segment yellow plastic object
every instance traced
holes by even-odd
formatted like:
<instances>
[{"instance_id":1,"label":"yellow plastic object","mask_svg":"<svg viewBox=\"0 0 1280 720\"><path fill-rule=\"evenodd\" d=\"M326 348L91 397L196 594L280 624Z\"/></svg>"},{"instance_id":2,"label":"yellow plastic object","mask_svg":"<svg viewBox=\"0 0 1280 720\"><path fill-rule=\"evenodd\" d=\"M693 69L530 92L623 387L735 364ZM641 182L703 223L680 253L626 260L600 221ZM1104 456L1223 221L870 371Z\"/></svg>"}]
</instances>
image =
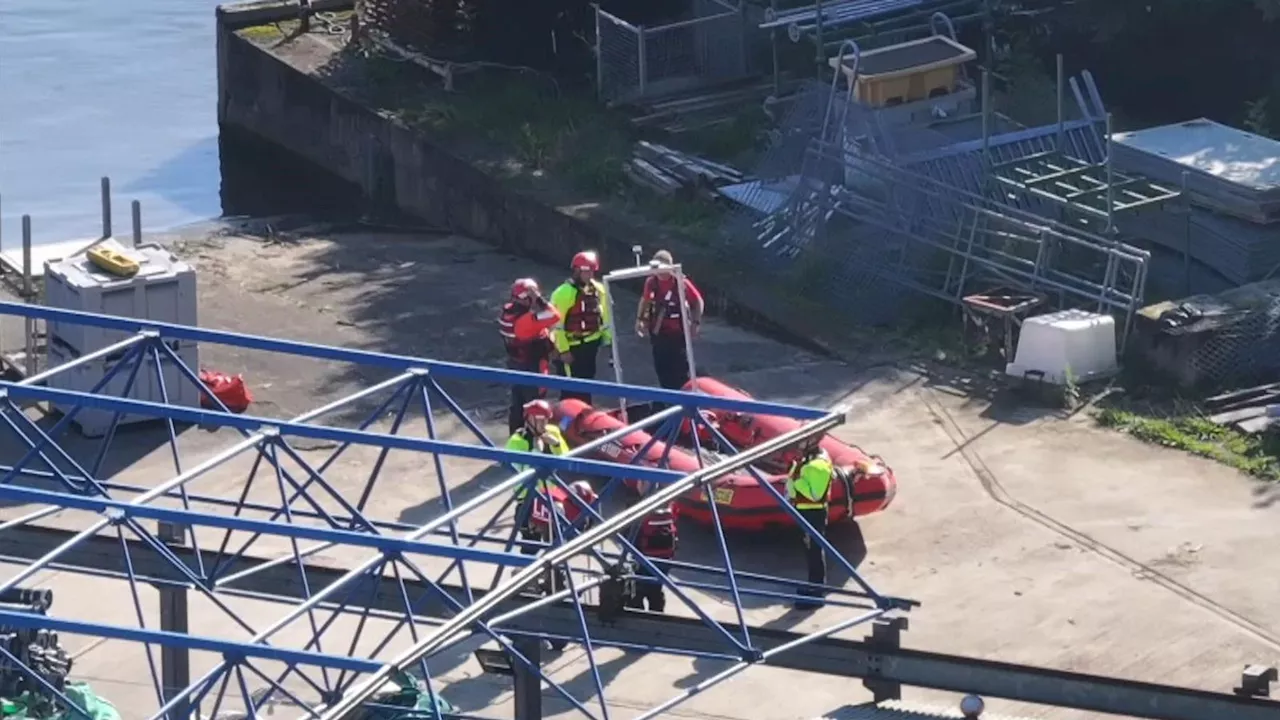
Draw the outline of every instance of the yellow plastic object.
<instances>
[{"instance_id":1,"label":"yellow plastic object","mask_svg":"<svg viewBox=\"0 0 1280 720\"><path fill-rule=\"evenodd\" d=\"M101 247L95 247L88 250L86 254L90 262L101 270L120 277L133 277L140 271L140 264L134 260L116 251Z\"/></svg>"}]
</instances>

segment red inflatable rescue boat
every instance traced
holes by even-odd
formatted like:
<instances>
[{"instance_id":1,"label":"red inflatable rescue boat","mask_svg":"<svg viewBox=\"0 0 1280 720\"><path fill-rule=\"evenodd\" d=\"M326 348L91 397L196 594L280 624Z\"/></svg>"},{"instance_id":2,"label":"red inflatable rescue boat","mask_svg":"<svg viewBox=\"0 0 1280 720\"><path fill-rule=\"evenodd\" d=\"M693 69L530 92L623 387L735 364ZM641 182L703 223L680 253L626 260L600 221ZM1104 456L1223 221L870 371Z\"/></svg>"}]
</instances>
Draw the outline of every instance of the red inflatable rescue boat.
<instances>
[{"instance_id":1,"label":"red inflatable rescue boat","mask_svg":"<svg viewBox=\"0 0 1280 720\"><path fill-rule=\"evenodd\" d=\"M892 471L879 459L829 437L821 441L836 466L843 470L848 483L838 480L832 486L831 520L836 521L850 516L863 516L884 509L891 501L896 487ZM714 484L713 493L723 527L750 531L795 525L792 517L750 473L744 471L721 478ZM668 449L661 440L651 442L651 434L640 429L594 452L595 459L623 463L633 462L659 468L666 452L666 468L690 474L702 468L691 446L691 440ZM570 446L579 446L625 426L617 413L598 410L578 400L564 400L557 405L557 420ZM716 422L724 436L741 450L799 427L799 422L792 419L735 413L703 414ZM677 502L681 514L706 525L714 523L705 488L683 495ZM784 498L789 457L775 457L755 467ZM697 380L699 389L706 394L745 399L747 394L708 378ZM703 448L704 464L712 464L721 457L714 452ZM708 435L700 431L699 440L705 447ZM630 487L637 488L638 482L626 481ZM636 459L648 444L644 457ZM683 435L688 438L688 422ZM851 489L853 502L848 502Z\"/></svg>"}]
</instances>

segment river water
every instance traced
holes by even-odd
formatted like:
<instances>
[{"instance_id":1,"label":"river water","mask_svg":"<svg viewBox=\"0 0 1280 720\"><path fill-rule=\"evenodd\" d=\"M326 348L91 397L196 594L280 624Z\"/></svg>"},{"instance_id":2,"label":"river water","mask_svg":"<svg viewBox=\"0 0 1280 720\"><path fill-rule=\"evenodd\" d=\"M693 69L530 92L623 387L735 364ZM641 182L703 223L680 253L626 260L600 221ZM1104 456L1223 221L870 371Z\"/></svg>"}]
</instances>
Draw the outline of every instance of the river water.
<instances>
[{"instance_id":1,"label":"river water","mask_svg":"<svg viewBox=\"0 0 1280 720\"><path fill-rule=\"evenodd\" d=\"M32 216L35 243L98 236L101 226L99 177L110 176L114 191L113 216L117 235L128 233L131 199L141 201L145 229L167 229L220 215L214 17L215 0L0 0L0 216L4 247L15 247L22 213Z\"/></svg>"}]
</instances>

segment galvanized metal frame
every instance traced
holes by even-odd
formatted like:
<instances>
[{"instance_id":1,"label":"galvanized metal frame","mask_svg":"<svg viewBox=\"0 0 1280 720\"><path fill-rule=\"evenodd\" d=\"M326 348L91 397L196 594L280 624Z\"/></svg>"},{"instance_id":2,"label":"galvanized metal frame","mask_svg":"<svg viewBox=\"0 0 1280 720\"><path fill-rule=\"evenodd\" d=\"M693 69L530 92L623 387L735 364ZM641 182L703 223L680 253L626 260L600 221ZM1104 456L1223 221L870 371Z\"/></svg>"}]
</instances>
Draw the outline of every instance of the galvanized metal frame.
<instances>
[{"instance_id":1,"label":"galvanized metal frame","mask_svg":"<svg viewBox=\"0 0 1280 720\"><path fill-rule=\"evenodd\" d=\"M611 646L593 637L582 594L606 581L603 572L580 557L602 566L628 559L645 566L684 607L675 613L695 617L724 647L690 653L684 648L614 641L612 646L715 658L741 658L741 666L715 683L788 649L758 649L741 599L751 595L789 602L806 583L735 569L714 507L716 540L724 560L719 566L675 561L672 565L712 581L677 579L640 556L625 532L628 525L656 507L810 435L822 433L843 421L844 413L749 400L735 400L659 389L545 376L14 303L0 303L0 314L96 327L130 334L111 346L19 382L0 382L0 423L26 450L1 468L0 500L42 508L0 523L0 546L8 533L59 537L34 552L29 541L7 542L28 558L25 566L0 581L0 590L21 586L53 568L122 579L128 584L140 624L135 630L84 618L57 618L6 611L0 622L137 641L162 650L161 668L150 660L158 707L152 718L194 717L211 705L242 704L248 713L281 697L308 717L333 717L369 699L381 680L415 672L429 690L440 690L422 659L474 633L486 636L508 652L521 673L539 679L587 717L609 717L607 693L596 669L594 648ZM578 448L568 457L537 456L501 450L439 384L448 379L527 383L668 404L668 409ZM389 378L291 420L232 414L165 343L176 339L379 367ZM703 423L700 408L783 415L806 422L798 432L730 456L693 474L589 459L605 445L654 425L653 438L674 438L682 422ZM566 489L560 471L611 479L600 494L607 497L623 478L646 480L656 489L635 506L610 518L586 508L597 525L585 531L556 514L554 541L528 556L516 528L499 528L515 490L543 477ZM391 449L431 454L445 511L417 527L374 517L366 503ZM144 487L100 476L122 415L154 417L165 424L176 474L166 481ZM527 643L529 638L565 638L586 648L598 703L575 697L543 672ZM378 644L384 649L398 633L429 637L399 657L357 656L355 637L348 648L334 648L333 624L342 614L360 617L360 627L399 606L398 627ZM446 456L530 466L461 504L452 503L440 458ZM829 633L912 607L912 602L881 594L836 553L858 584L854 589L829 588L828 606L860 608L833 621ZM112 413L113 421L92 461L78 461L59 443L79 412L90 409ZM243 437L225 450L191 466L181 460L178 423L232 428ZM348 447L363 445L380 449L360 498L347 497L324 475ZM242 640L187 635L184 613L189 592L201 594L247 636ZM320 586L311 587L306 558L328 548L365 548L370 557ZM60 371L124 352L97 388L82 392L44 386ZM199 479L241 457L253 458L253 468L238 498L198 492ZM290 606L280 619L265 628L254 627L233 605L247 585ZM575 633L508 631L506 624L553 606L570 608L579 619ZM537 601L505 604L552 567L566 568L571 587ZM161 369L169 367L213 400L211 410L176 406ZM442 404L476 437L475 444L439 440L433 414ZM42 529L38 521L61 510L91 513L97 518L72 534ZM161 588L169 612L158 631L146 620L140 593L149 583ZM325 419L360 400L382 403L354 429L325 424ZM47 430L21 412L18 402L53 403L69 410ZM306 460L289 438L310 438L338 444L324 463ZM224 661L202 678L187 678L190 650L222 654ZM261 538L286 542L292 551L278 560L246 564ZM280 503L249 499L249 489L263 468L278 486ZM142 373L154 373L162 402L129 398ZM423 412L427 438L413 437L404 429L411 406ZM117 560L84 561L85 551L107 542L120 549ZM689 594L694 589L727 597L733 610L726 614ZM504 496L508 501L477 530L465 531L458 521L484 514ZM361 598L361 590L391 583L399 600ZM303 648L278 645L285 629L302 630L309 639ZM298 575L290 590L266 578L293 571ZM476 584L476 569L495 568L489 588ZM102 391L117 377L127 378L118 398ZM43 479L42 487L19 487L18 478ZM431 596L414 601L409 587L415 583ZM448 561L442 572L424 565L431 559ZM762 477L783 509L791 506ZM389 432L372 427L389 414ZM267 685L265 694L249 692L250 683ZM443 585L456 572L462 588ZM264 662L285 668L274 675Z\"/></svg>"},{"instance_id":2,"label":"galvanized metal frame","mask_svg":"<svg viewBox=\"0 0 1280 720\"><path fill-rule=\"evenodd\" d=\"M624 384L623 367L618 342L617 317L613 301L612 284L633 279L647 279L664 272L669 273L675 278L678 300L682 308L681 319L687 362L687 367L691 381L697 379L695 359L685 286L685 278L681 264L667 265L654 261L647 265L613 271L602 276L601 280L606 288L605 297L609 320L607 328L613 340L611 344L612 361L616 383ZM625 397L619 397L620 409L625 415L627 406Z\"/></svg>"}]
</instances>

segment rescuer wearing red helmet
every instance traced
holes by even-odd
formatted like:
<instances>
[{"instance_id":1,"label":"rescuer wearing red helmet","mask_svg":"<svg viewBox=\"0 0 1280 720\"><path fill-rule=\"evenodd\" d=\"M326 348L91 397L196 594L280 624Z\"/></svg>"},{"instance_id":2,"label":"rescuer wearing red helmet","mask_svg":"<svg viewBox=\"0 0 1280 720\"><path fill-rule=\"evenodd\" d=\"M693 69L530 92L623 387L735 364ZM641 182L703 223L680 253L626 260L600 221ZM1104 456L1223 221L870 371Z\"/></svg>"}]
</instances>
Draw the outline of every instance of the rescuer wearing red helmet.
<instances>
[{"instance_id":1,"label":"rescuer wearing red helmet","mask_svg":"<svg viewBox=\"0 0 1280 720\"><path fill-rule=\"evenodd\" d=\"M555 364L558 375L593 380L597 372L597 360L600 348L611 344L609 308L604 284L594 278L601 268L596 252L579 252L571 261L571 277L558 287L551 296L551 305L561 314L561 320L551 335L558 358ZM591 403L590 393L563 391L562 399L575 398Z\"/></svg>"},{"instance_id":2,"label":"rescuer wearing red helmet","mask_svg":"<svg viewBox=\"0 0 1280 720\"><path fill-rule=\"evenodd\" d=\"M549 423L553 416L551 404L538 398L523 405L523 426L513 433L506 444L506 449L519 452L529 452L562 456L568 454L569 448L558 427ZM543 539L543 534L533 521L533 509L529 503L535 498L530 495L527 485L522 484L515 494L518 502L516 518L526 517L525 523L521 530L526 541L535 541ZM543 479L538 479L536 494L549 496L551 483ZM536 554L537 548L527 542L522 548L523 554ZM528 467L517 464L516 469L521 472Z\"/></svg>"},{"instance_id":3,"label":"rescuer wearing red helmet","mask_svg":"<svg viewBox=\"0 0 1280 720\"><path fill-rule=\"evenodd\" d=\"M643 518L633 530L634 546L660 571L667 572L667 561L674 559L678 546L678 525L675 505L668 504ZM634 591L625 606L635 609L646 609L651 612L662 613L665 608L665 594L662 582L646 565L638 564Z\"/></svg>"},{"instance_id":4,"label":"rescuer wearing red helmet","mask_svg":"<svg viewBox=\"0 0 1280 720\"><path fill-rule=\"evenodd\" d=\"M507 355L507 367L514 370L548 374L554 349L549 332L561 321L560 313L542 297L537 282L530 278L520 278L513 283L509 301L502 307L499 318L499 330ZM542 389L532 386L516 385L511 387L509 414L509 432L514 433L524 425L523 406L544 394Z\"/></svg>"},{"instance_id":5,"label":"rescuer wearing red helmet","mask_svg":"<svg viewBox=\"0 0 1280 720\"><path fill-rule=\"evenodd\" d=\"M642 293L636 321L636 331L641 337L648 336L651 342L654 367L661 387L674 390L682 389L690 378L684 319L687 313L689 330L692 337L697 337L705 306L701 293L688 277L683 277L683 300L674 274L668 269L646 279ZM675 265L670 251L660 250L652 257L651 266L666 267Z\"/></svg>"}]
</instances>

